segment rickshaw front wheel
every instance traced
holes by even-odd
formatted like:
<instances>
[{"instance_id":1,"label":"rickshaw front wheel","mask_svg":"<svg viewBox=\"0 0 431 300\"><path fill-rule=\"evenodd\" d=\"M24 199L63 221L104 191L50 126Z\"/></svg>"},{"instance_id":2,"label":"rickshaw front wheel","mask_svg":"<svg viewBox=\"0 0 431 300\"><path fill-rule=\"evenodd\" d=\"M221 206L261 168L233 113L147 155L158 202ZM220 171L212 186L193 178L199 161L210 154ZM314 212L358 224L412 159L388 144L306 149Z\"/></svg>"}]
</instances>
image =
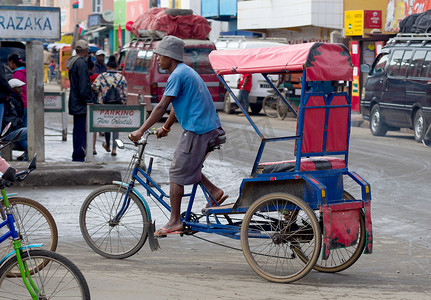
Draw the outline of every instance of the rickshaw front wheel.
<instances>
[{"instance_id":1,"label":"rickshaw front wheel","mask_svg":"<svg viewBox=\"0 0 431 300\"><path fill-rule=\"evenodd\" d=\"M283 193L274 193L263 196L259 199L247 210L241 228L241 244L246 260L254 271L262 277L272 282L289 283L300 279L311 271L318 258L321 247L321 236L319 224L313 210L302 200L292 195ZM297 247L305 252L309 259L305 261L297 255Z\"/></svg>"}]
</instances>

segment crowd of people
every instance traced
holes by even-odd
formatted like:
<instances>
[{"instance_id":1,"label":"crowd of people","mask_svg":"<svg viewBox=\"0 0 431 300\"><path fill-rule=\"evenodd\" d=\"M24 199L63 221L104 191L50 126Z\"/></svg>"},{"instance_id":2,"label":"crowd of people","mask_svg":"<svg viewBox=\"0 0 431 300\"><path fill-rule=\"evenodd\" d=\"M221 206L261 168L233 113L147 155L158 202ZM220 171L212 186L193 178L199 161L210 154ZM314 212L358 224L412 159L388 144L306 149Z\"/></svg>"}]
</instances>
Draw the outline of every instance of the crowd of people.
<instances>
[{"instance_id":1,"label":"crowd of people","mask_svg":"<svg viewBox=\"0 0 431 300\"><path fill-rule=\"evenodd\" d=\"M87 103L100 104L112 104L114 103L105 101L107 97L112 95L112 90L117 91L113 96L118 95L118 102L114 104L126 104L127 98L127 81L118 71L118 64L115 56L111 55L105 66L105 52L102 50L97 51L95 57L95 62L89 55L89 43L82 39L76 42L75 50L76 54L67 61L66 66L69 71L70 88L69 101L69 114L73 115L73 148L72 161L85 161L87 148L86 141L86 125ZM114 140L118 138L118 132L112 133L112 151L111 148L111 132L105 132L105 141L101 146L113 156L117 155ZM93 155L97 154L96 145L96 134L93 135Z\"/></svg>"}]
</instances>

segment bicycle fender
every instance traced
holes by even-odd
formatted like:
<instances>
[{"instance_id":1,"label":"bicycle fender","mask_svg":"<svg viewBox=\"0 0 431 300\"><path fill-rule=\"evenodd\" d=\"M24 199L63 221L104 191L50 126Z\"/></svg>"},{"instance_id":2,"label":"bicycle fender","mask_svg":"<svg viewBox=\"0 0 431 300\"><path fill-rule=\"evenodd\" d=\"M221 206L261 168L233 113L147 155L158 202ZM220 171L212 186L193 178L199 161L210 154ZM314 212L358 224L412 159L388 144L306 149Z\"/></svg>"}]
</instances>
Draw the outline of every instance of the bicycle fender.
<instances>
[{"instance_id":1,"label":"bicycle fender","mask_svg":"<svg viewBox=\"0 0 431 300\"><path fill-rule=\"evenodd\" d=\"M151 221L151 214L150 209L148 204L141 193L137 190L134 188L130 191L133 193L141 200L144 205L145 208L147 212L148 219ZM113 181L113 184L120 185L126 188L128 188L128 184L123 182L117 181Z\"/></svg>"},{"instance_id":2,"label":"bicycle fender","mask_svg":"<svg viewBox=\"0 0 431 300\"><path fill-rule=\"evenodd\" d=\"M31 244L31 245L20 247L20 250L28 249L33 248L39 248L43 246L43 244ZM15 250L13 251L8 254L1 260L0 261L0 265L2 265L4 261L5 261L11 256L15 254Z\"/></svg>"}]
</instances>

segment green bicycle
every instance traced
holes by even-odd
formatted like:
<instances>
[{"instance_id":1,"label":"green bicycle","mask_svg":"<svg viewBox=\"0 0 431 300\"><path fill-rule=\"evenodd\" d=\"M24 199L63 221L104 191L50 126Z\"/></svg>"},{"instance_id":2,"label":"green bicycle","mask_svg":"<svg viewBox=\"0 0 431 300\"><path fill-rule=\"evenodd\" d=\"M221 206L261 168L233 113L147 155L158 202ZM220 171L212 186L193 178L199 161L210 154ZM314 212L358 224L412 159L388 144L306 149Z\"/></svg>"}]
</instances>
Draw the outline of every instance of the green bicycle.
<instances>
[{"instance_id":1,"label":"green bicycle","mask_svg":"<svg viewBox=\"0 0 431 300\"><path fill-rule=\"evenodd\" d=\"M0 224L0 228L9 227L8 231L0 236L0 243L12 238L13 242L13 251L0 260L0 299L32 299L36 300L59 299L79 299L90 300L90 293L88 285L81 271L69 260L60 254L46 250L35 249L42 246L42 244L25 244L26 238L22 238L24 234L24 224L19 224L20 232L17 231L16 222L13 210L10 205L5 189L15 181L23 181L36 167L36 155L29 165L28 170L23 171L16 173L14 169L10 168L5 172L0 180L0 188L3 198L3 206L0 206L0 210L7 218Z\"/></svg>"}]
</instances>

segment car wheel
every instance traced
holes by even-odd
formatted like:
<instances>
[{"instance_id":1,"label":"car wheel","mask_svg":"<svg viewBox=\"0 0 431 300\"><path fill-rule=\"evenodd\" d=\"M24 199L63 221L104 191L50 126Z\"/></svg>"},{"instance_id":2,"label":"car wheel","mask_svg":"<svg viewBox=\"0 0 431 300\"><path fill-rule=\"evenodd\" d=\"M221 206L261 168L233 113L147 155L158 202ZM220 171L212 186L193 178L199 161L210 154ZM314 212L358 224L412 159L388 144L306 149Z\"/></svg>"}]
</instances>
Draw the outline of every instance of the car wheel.
<instances>
[{"instance_id":1,"label":"car wheel","mask_svg":"<svg viewBox=\"0 0 431 300\"><path fill-rule=\"evenodd\" d=\"M386 126L383 122L381 117L380 110L378 105L374 105L372 108L371 112L370 125L370 129L371 133L375 136L385 136L388 130Z\"/></svg>"},{"instance_id":2,"label":"car wheel","mask_svg":"<svg viewBox=\"0 0 431 300\"><path fill-rule=\"evenodd\" d=\"M423 140L425 132L427 128L424 116L422 110L418 110L415 115L414 120L414 137L416 141L420 143Z\"/></svg>"},{"instance_id":3,"label":"car wheel","mask_svg":"<svg viewBox=\"0 0 431 300\"><path fill-rule=\"evenodd\" d=\"M250 108L253 115L258 115L260 112L262 108L262 103L250 103Z\"/></svg>"},{"instance_id":4,"label":"car wheel","mask_svg":"<svg viewBox=\"0 0 431 300\"><path fill-rule=\"evenodd\" d=\"M229 92L227 92L225 93L224 102L224 112L228 114L232 114L234 111L234 104L232 104L230 100L230 96Z\"/></svg>"}]
</instances>

